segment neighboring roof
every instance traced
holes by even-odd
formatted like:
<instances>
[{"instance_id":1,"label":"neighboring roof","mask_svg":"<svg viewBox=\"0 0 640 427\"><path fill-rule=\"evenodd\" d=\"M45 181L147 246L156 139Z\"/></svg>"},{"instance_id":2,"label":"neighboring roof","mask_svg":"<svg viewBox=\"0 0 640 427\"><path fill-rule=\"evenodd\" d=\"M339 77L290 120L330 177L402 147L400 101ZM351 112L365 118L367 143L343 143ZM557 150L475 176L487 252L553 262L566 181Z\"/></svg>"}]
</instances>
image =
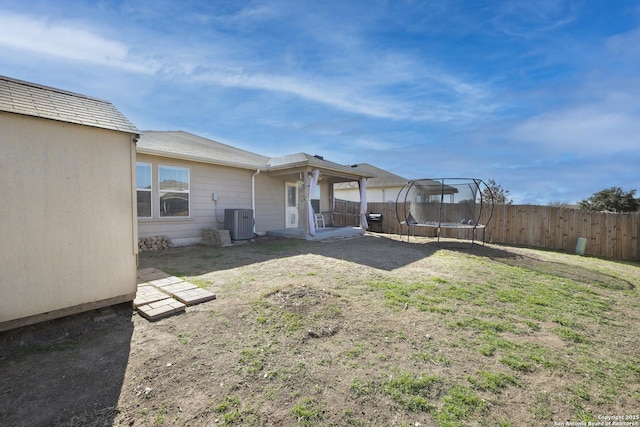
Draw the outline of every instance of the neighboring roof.
<instances>
[{"instance_id":1,"label":"neighboring roof","mask_svg":"<svg viewBox=\"0 0 640 427\"><path fill-rule=\"evenodd\" d=\"M137 134L138 132L134 125L115 108L110 102L71 92L14 79L8 77L0 76L0 111L43 118L88 126Z\"/></svg>"},{"instance_id":2,"label":"neighboring roof","mask_svg":"<svg viewBox=\"0 0 640 427\"><path fill-rule=\"evenodd\" d=\"M384 170L367 163L362 163L349 166L354 171L358 171L358 173L367 173L375 176L367 179L367 188L379 188L402 187L409 181L407 179ZM335 189L342 189L351 188L348 183L340 183L335 185Z\"/></svg>"},{"instance_id":3,"label":"neighboring roof","mask_svg":"<svg viewBox=\"0 0 640 427\"><path fill-rule=\"evenodd\" d=\"M137 143L137 153L149 154L221 165L250 169L264 168L268 161L267 157L243 150L209 139L201 137L182 131L143 131Z\"/></svg>"}]
</instances>

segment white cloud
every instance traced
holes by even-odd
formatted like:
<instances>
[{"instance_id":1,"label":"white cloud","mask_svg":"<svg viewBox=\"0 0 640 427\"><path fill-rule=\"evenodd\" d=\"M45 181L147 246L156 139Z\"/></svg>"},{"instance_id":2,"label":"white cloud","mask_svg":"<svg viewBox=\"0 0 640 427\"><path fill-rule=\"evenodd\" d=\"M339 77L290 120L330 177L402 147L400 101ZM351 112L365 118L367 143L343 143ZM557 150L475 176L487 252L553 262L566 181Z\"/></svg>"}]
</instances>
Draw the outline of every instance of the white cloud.
<instances>
[{"instance_id":1,"label":"white cloud","mask_svg":"<svg viewBox=\"0 0 640 427\"><path fill-rule=\"evenodd\" d=\"M527 38L533 37L556 29L564 26L574 21L575 17L574 5L572 1L562 0L541 0L534 2L526 0L510 0L510 1L502 3L497 7L498 12L493 22L501 31L511 36Z\"/></svg>"},{"instance_id":2,"label":"white cloud","mask_svg":"<svg viewBox=\"0 0 640 427\"><path fill-rule=\"evenodd\" d=\"M224 28L232 28L236 30L239 28L246 28L259 23L265 22L272 18L277 17L277 13L273 5L261 4L251 5L230 13L202 13L195 15L195 20L206 23L211 23Z\"/></svg>"},{"instance_id":3,"label":"white cloud","mask_svg":"<svg viewBox=\"0 0 640 427\"><path fill-rule=\"evenodd\" d=\"M636 28L636 29L623 33L612 36L607 40L606 45L611 51L631 58L637 59L638 54L640 54L640 28Z\"/></svg>"},{"instance_id":4,"label":"white cloud","mask_svg":"<svg viewBox=\"0 0 640 427\"><path fill-rule=\"evenodd\" d=\"M149 64L141 64L132 60L129 49L125 44L102 37L90 30L70 22L54 22L44 19L26 15L16 14L4 11L0 15L0 45L7 48L39 55L45 55L67 60L78 61L127 69L138 72L146 72L153 69Z\"/></svg>"},{"instance_id":5,"label":"white cloud","mask_svg":"<svg viewBox=\"0 0 640 427\"><path fill-rule=\"evenodd\" d=\"M557 151L568 151L587 155L599 153L605 153L622 152L636 149L640 140L640 124L635 116L629 112L611 110L602 106L593 105L589 106L577 106L566 110L552 111L527 120L515 127L512 133L513 140L531 143Z\"/></svg>"},{"instance_id":6,"label":"white cloud","mask_svg":"<svg viewBox=\"0 0 640 427\"><path fill-rule=\"evenodd\" d=\"M198 69L186 78L220 85L285 93L351 113L386 119L437 122L474 119L480 116L484 116L498 108L490 98L490 94L483 85L470 83L440 71L431 70L406 58L405 65L398 65L403 61L397 60L395 67L390 67L386 59L377 60L361 73L354 71L327 76L320 73L304 72L279 73L277 69L272 73L245 69L241 65L214 68L210 67L205 71ZM352 66L346 63L344 68L360 69L357 63ZM268 69L270 66L256 66L255 69Z\"/></svg>"},{"instance_id":7,"label":"white cloud","mask_svg":"<svg viewBox=\"0 0 640 427\"><path fill-rule=\"evenodd\" d=\"M399 148L397 143L390 142L386 141L378 140L371 137L360 137L355 140L353 144L360 150L385 152L391 150L397 149Z\"/></svg>"},{"instance_id":8,"label":"white cloud","mask_svg":"<svg viewBox=\"0 0 640 427\"><path fill-rule=\"evenodd\" d=\"M284 58L296 55L287 44L273 46L268 55L264 53L266 48L254 34L238 34L237 40L212 28L204 40L210 41L193 44L149 32L128 32L127 43L105 37L87 24L5 12L0 15L0 45L14 50L66 60L114 67L145 75L153 74L180 84L203 82L228 87L285 93L346 112L384 119L432 122L467 121L495 110L485 86L463 80L444 71L425 65L423 59L398 52L381 52L354 41L358 34L350 29L344 37L350 40L347 44L339 34L334 34L331 41L317 46L317 61L290 68L280 62ZM231 17L242 22L272 19L278 12L265 7L245 8ZM215 15L214 23L223 18Z\"/></svg>"}]
</instances>

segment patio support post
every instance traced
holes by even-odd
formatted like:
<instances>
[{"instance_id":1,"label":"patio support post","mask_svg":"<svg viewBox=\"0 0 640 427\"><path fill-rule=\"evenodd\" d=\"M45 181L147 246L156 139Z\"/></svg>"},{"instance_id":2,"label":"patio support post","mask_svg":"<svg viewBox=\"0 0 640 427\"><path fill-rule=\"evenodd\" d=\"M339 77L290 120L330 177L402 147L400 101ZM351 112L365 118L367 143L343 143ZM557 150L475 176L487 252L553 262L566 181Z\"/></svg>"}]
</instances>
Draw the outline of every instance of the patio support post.
<instances>
[{"instance_id":1,"label":"patio support post","mask_svg":"<svg viewBox=\"0 0 640 427\"><path fill-rule=\"evenodd\" d=\"M361 226L365 231L368 227L368 223L366 217L367 207L366 184L366 178L362 177L359 182L360 198L360 220Z\"/></svg>"},{"instance_id":2,"label":"patio support post","mask_svg":"<svg viewBox=\"0 0 640 427\"><path fill-rule=\"evenodd\" d=\"M252 173L251 182L252 200L253 222L253 234L256 235L256 213L255 192L255 177L262 171L259 167L253 175Z\"/></svg>"},{"instance_id":3,"label":"patio support post","mask_svg":"<svg viewBox=\"0 0 640 427\"><path fill-rule=\"evenodd\" d=\"M307 198L308 210L308 214L309 234L314 237L315 234L315 220L313 208L311 202L311 197L315 192L319 177L320 172L317 168L312 170L311 175L308 179L309 185L309 195Z\"/></svg>"}]
</instances>

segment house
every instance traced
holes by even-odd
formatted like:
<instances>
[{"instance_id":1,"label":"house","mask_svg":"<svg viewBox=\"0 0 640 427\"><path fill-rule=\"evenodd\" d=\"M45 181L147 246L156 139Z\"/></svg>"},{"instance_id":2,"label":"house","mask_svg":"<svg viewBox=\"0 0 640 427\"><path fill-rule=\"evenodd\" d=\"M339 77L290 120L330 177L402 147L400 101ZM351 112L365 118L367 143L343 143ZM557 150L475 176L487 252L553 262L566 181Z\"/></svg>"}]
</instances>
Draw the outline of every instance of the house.
<instances>
[{"instance_id":1,"label":"house","mask_svg":"<svg viewBox=\"0 0 640 427\"><path fill-rule=\"evenodd\" d=\"M373 203L396 202L398 195L403 187L408 181L407 179L384 170L367 163L360 163L352 166L353 170L373 175L374 177L367 180L367 201ZM350 182L336 184L334 190L336 199L357 202L360 200L359 189L357 183Z\"/></svg>"},{"instance_id":2,"label":"house","mask_svg":"<svg viewBox=\"0 0 640 427\"><path fill-rule=\"evenodd\" d=\"M182 131L143 131L137 144L137 186L138 233L141 238L165 235L175 247L201 242L203 229L225 229L225 217L235 211L250 211L252 234L267 234L312 239L328 236L329 231L362 234L364 229L339 230L316 227L316 215L326 215L325 226L331 225L331 214L335 198L333 189L336 184L355 181L359 182L372 177L370 173L325 160L320 156L301 153L272 158L250 152Z\"/></svg>"},{"instance_id":3,"label":"house","mask_svg":"<svg viewBox=\"0 0 640 427\"><path fill-rule=\"evenodd\" d=\"M62 316L132 300L136 291L137 229L135 197L135 141L139 131L109 102L74 93L0 76L0 180L3 184L2 214L0 226L0 243L3 249L0 259L0 331Z\"/></svg>"}]
</instances>

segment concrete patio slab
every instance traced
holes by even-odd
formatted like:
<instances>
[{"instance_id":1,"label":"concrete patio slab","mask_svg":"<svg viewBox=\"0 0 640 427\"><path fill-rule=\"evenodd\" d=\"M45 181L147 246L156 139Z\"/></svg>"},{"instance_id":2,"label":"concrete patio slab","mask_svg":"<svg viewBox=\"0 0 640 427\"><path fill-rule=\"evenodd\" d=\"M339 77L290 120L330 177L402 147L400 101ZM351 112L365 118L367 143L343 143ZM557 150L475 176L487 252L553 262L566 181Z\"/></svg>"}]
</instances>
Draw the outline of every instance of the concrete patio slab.
<instances>
[{"instance_id":1,"label":"concrete patio slab","mask_svg":"<svg viewBox=\"0 0 640 427\"><path fill-rule=\"evenodd\" d=\"M267 235L288 238L302 239L318 241L333 239L348 238L360 237L365 234L365 230L360 227L322 227L316 228L316 232L314 236L307 234L303 229L293 229L271 230L267 231Z\"/></svg>"}]
</instances>

